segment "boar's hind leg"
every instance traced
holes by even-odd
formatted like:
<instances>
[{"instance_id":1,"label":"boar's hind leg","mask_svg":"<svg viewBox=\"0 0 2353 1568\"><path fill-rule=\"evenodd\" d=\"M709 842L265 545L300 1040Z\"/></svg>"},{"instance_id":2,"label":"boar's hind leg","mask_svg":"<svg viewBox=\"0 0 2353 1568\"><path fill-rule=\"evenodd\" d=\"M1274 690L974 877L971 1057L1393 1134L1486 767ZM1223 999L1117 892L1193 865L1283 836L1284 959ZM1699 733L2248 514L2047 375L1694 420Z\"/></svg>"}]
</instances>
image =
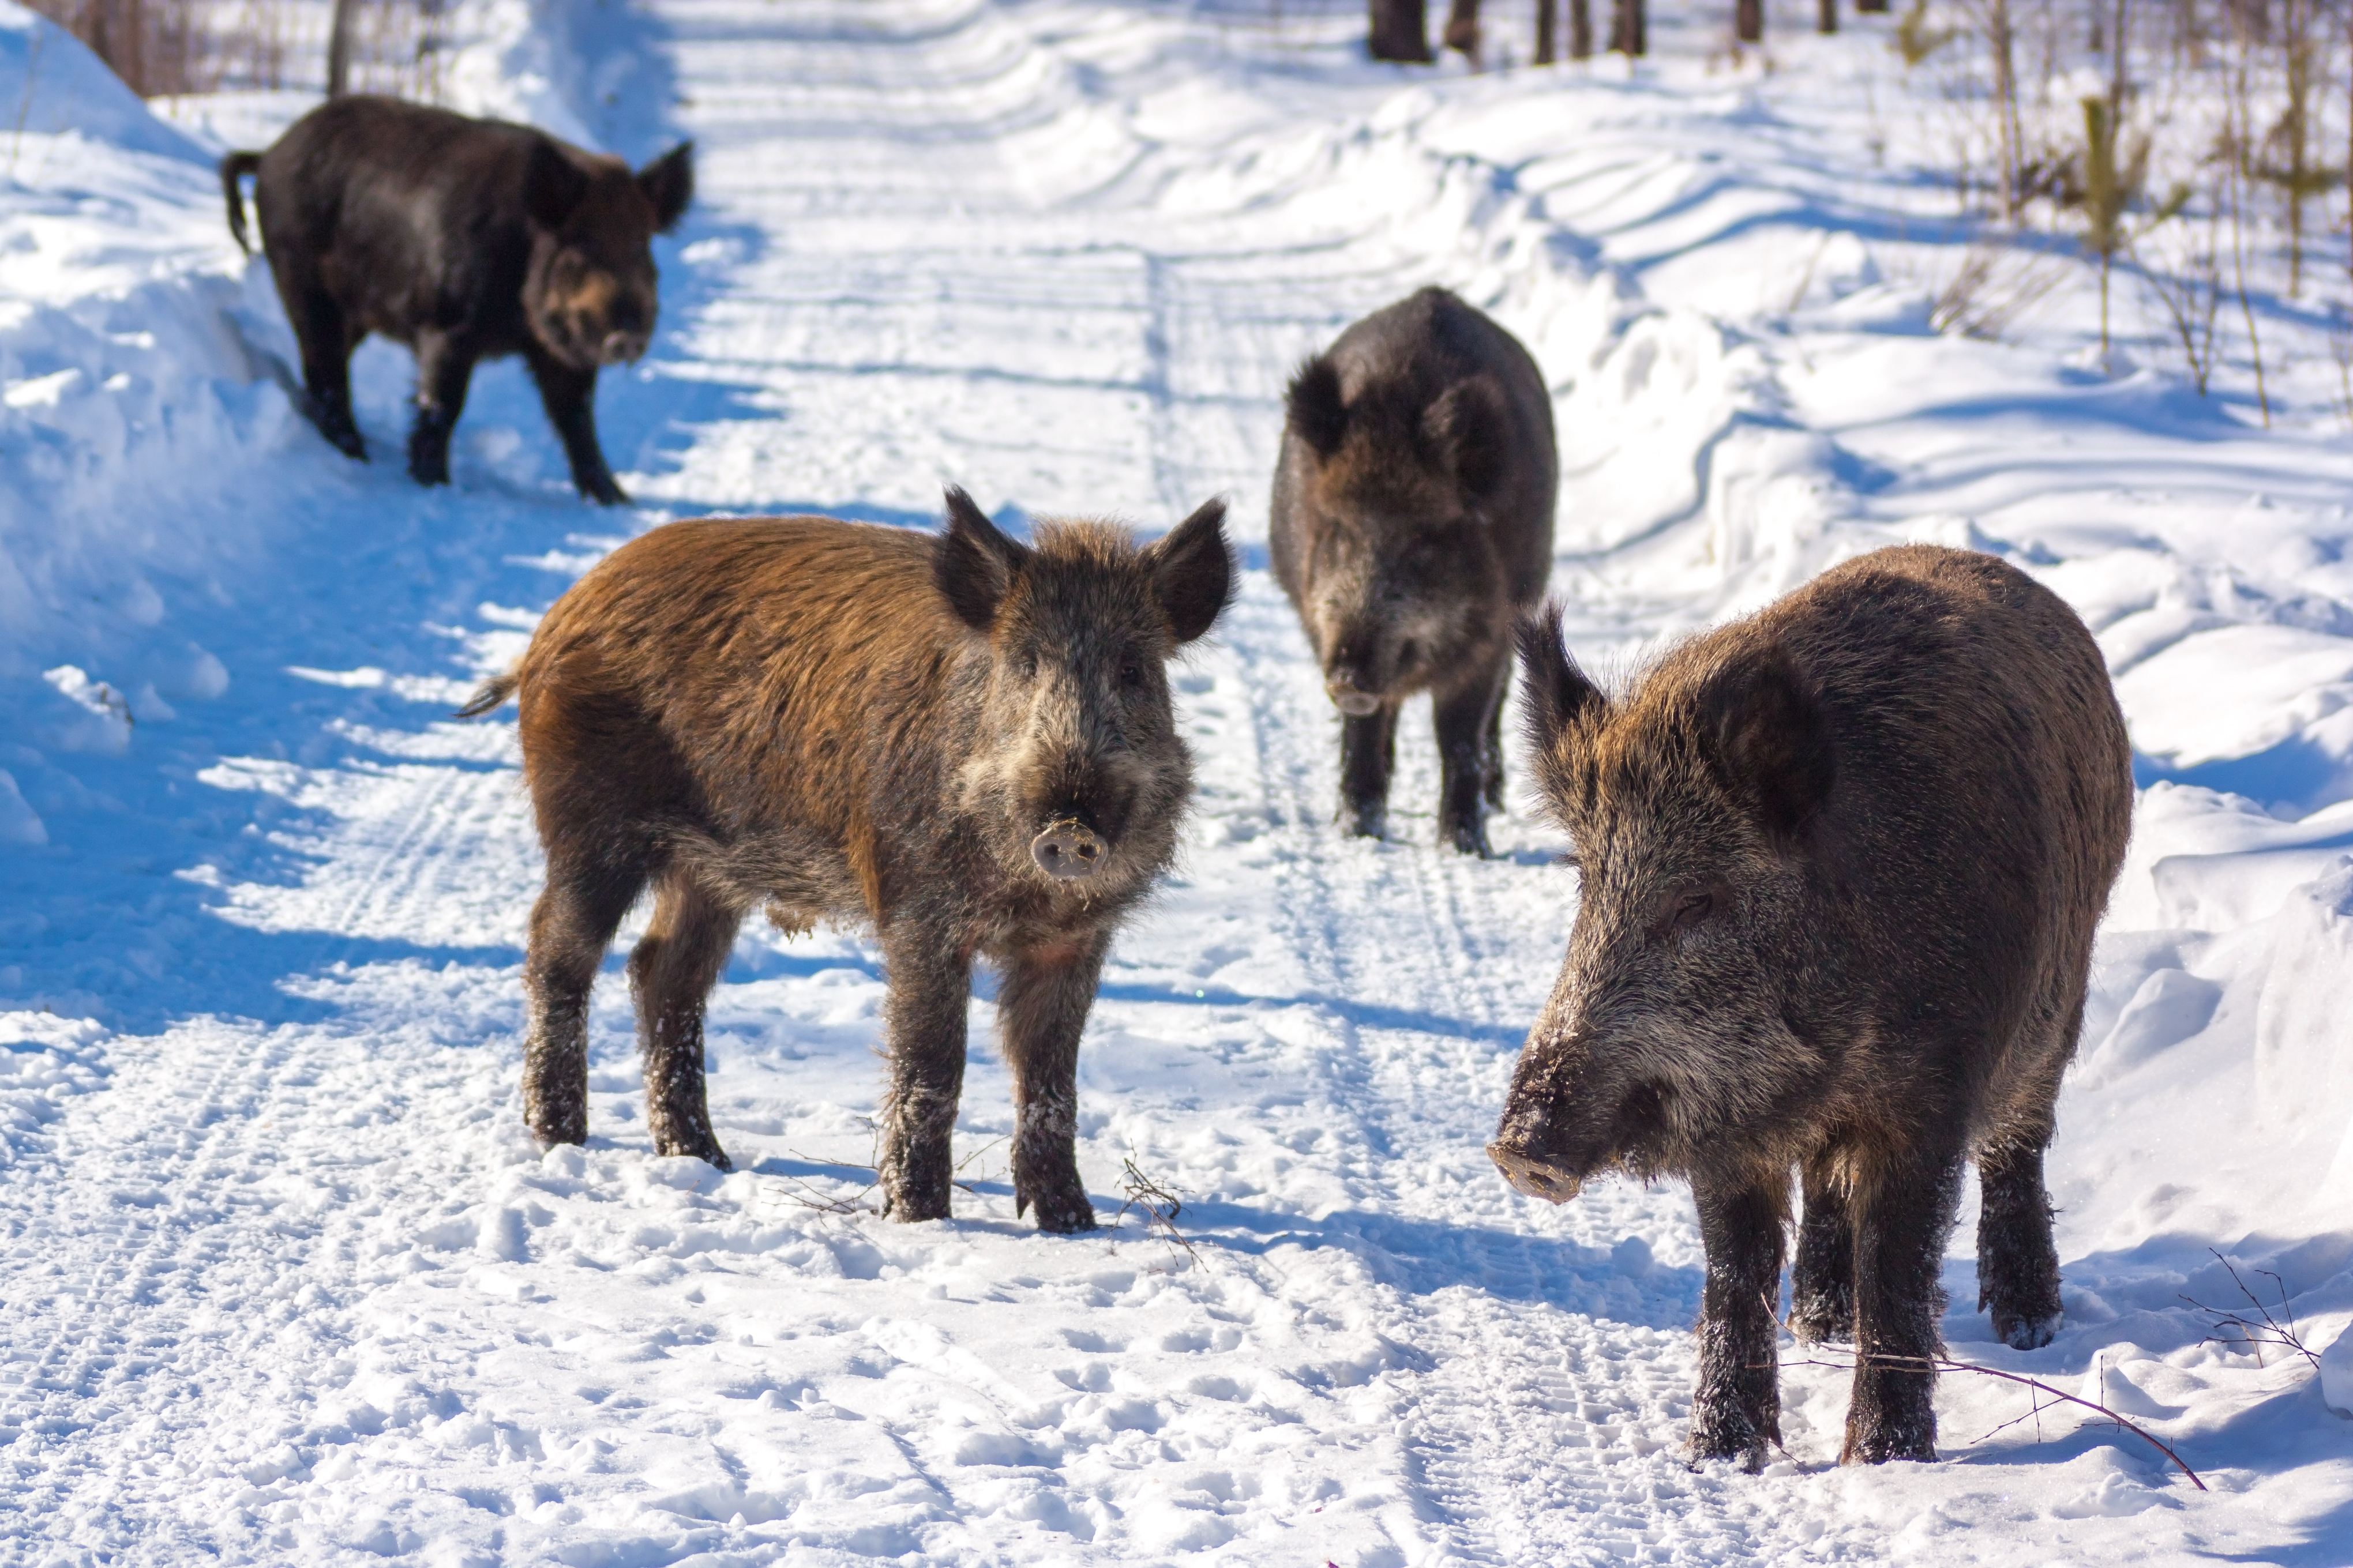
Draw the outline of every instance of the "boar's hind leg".
<instances>
[{"instance_id":1,"label":"boar's hind leg","mask_svg":"<svg viewBox=\"0 0 2353 1568\"><path fill-rule=\"evenodd\" d=\"M1699 1326L1701 1367L1689 1439L1694 1459L1736 1458L1752 1472L1762 1467L1767 1445L1779 1443L1777 1351L1770 1298L1778 1296L1787 1215L1787 1175L1777 1181L1746 1185L1694 1181L1706 1266Z\"/></svg>"},{"instance_id":2,"label":"boar's hind leg","mask_svg":"<svg viewBox=\"0 0 2353 1568\"><path fill-rule=\"evenodd\" d=\"M1353 835L1378 838L1385 834L1387 802L1394 763L1394 743L1398 710L1391 701L1361 717L1350 716L1343 718L1342 750L1342 818Z\"/></svg>"},{"instance_id":3,"label":"boar's hind leg","mask_svg":"<svg viewBox=\"0 0 2353 1568\"><path fill-rule=\"evenodd\" d=\"M649 930L633 952L628 966L636 996L640 1051L643 1056L649 1131L658 1154L696 1156L723 1171L733 1167L713 1134L707 1105L703 1027L706 998L723 971L741 915L713 899L689 877L674 876L663 884Z\"/></svg>"},{"instance_id":4,"label":"boar's hind leg","mask_svg":"<svg viewBox=\"0 0 2353 1568\"><path fill-rule=\"evenodd\" d=\"M528 1023L522 1078L523 1110L527 1126L541 1146L583 1143L586 1135L586 1027L591 991L607 945L643 883L635 870L622 876L607 868L575 864L552 855L544 890L533 910L525 969Z\"/></svg>"},{"instance_id":5,"label":"boar's hind leg","mask_svg":"<svg viewBox=\"0 0 2353 1568\"><path fill-rule=\"evenodd\" d=\"M1963 1163L1958 1152L1923 1151L1882 1168L1859 1194L1854 1218L1856 1363L1841 1463L1877 1463L1891 1459L1935 1458L1934 1360L1943 1349L1937 1325L1945 1300L1939 1282L1945 1243L1952 1224Z\"/></svg>"},{"instance_id":6,"label":"boar's hind leg","mask_svg":"<svg viewBox=\"0 0 2353 1568\"><path fill-rule=\"evenodd\" d=\"M535 349L528 355L528 363L542 396L543 407L565 450L575 488L584 498L601 505L625 504L629 498L616 481L602 452L595 424L594 401L596 370L579 371L563 364Z\"/></svg>"},{"instance_id":7,"label":"boar's hind leg","mask_svg":"<svg viewBox=\"0 0 2353 1568\"><path fill-rule=\"evenodd\" d=\"M1439 696L1434 706L1434 728L1441 762L1440 837L1460 852L1484 858L1492 854L1483 826L1493 775L1493 787L1500 791L1500 760L1491 748L1489 738L1495 729L1507 666L1499 666L1454 692Z\"/></svg>"},{"instance_id":8,"label":"boar's hind leg","mask_svg":"<svg viewBox=\"0 0 2353 1568\"><path fill-rule=\"evenodd\" d=\"M1996 1337L2014 1349L2031 1350L2049 1344L2063 1321L2058 1260L2052 1231L2052 1211L2044 1181L2044 1152L2052 1135L2058 1072L2067 1058L2052 1053L2050 1068L2024 1090L2024 1105L2005 1118L1978 1153L1982 1203L1978 1232L1979 1309L1989 1310ZM2075 1005L2076 1023L2080 1024L2080 998Z\"/></svg>"},{"instance_id":9,"label":"boar's hind leg","mask_svg":"<svg viewBox=\"0 0 2353 1568\"><path fill-rule=\"evenodd\" d=\"M885 931L882 943L889 986L886 1008L890 1075L883 1110L879 1173L886 1215L907 1222L948 1218L953 1169L952 1143L965 1056L965 1018L970 984L969 955L951 939L907 921Z\"/></svg>"},{"instance_id":10,"label":"boar's hind leg","mask_svg":"<svg viewBox=\"0 0 2353 1568\"><path fill-rule=\"evenodd\" d=\"M427 331L418 333L415 346L417 373L414 421L409 437L409 473L419 485L434 486L448 483L448 450L454 428L462 412L478 354L473 346L447 332Z\"/></svg>"},{"instance_id":11,"label":"boar's hind leg","mask_svg":"<svg viewBox=\"0 0 2353 1568\"><path fill-rule=\"evenodd\" d=\"M303 371L305 414L332 447L355 460L366 461L365 447L352 413L348 363L362 333L353 333L339 303L315 282L298 280L281 295L297 338Z\"/></svg>"},{"instance_id":12,"label":"boar's hind leg","mask_svg":"<svg viewBox=\"0 0 2353 1568\"><path fill-rule=\"evenodd\" d=\"M1095 943L1023 954L1009 964L999 997L1000 1035L1014 1078L1016 1124L1012 1162L1018 1214L1035 1205L1039 1229L1062 1234L1096 1228L1096 1218L1075 1164L1076 1068L1080 1039L1097 989L1104 944Z\"/></svg>"},{"instance_id":13,"label":"boar's hind leg","mask_svg":"<svg viewBox=\"0 0 2353 1568\"><path fill-rule=\"evenodd\" d=\"M1810 1342L1852 1339L1854 1321L1853 1231L1846 1193L1833 1179L1826 1160L1817 1159L1803 1165L1803 1213L1792 1279L1791 1330L1798 1339Z\"/></svg>"}]
</instances>

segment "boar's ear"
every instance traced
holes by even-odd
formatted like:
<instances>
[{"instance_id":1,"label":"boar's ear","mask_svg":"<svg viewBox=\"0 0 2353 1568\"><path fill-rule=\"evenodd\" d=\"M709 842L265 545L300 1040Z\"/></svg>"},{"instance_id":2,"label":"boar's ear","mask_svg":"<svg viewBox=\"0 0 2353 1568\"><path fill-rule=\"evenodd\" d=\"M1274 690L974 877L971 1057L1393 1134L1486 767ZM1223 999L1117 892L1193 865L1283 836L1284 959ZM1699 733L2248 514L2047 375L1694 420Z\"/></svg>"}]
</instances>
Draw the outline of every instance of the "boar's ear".
<instances>
[{"instance_id":1,"label":"boar's ear","mask_svg":"<svg viewBox=\"0 0 2353 1568\"><path fill-rule=\"evenodd\" d=\"M1169 533L1145 552L1155 598L1167 616L1172 634L1178 643L1190 642L1207 632L1228 604L1233 589L1235 570L1231 549L1221 530L1227 506L1222 497L1205 503Z\"/></svg>"},{"instance_id":2,"label":"boar's ear","mask_svg":"<svg viewBox=\"0 0 2353 1568\"><path fill-rule=\"evenodd\" d=\"M1328 356L1317 355L1303 363L1293 377L1286 391L1286 421L1321 458L1329 460L1339 449L1347 420L1338 374Z\"/></svg>"},{"instance_id":3,"label":"boar's ear","mask_svg":"<svg viewBox=\"0 0 2353 1568\"><path fill-rule=\"evenodd\" d=\"M531 218L544 229L560 229L587 192L590 178L549 139L535 139L524 171L523 192L526 209Z\"/></svg>"},{"instance_id":4,"label":"boar's ear","mask_svg":"<svg viewBox=\"0 0 2353 1568\"><path fill-rule=\"evenodd\" d=\"M1800 828L1827 796L1834 776L1828 717L1817 694L1784 648L1774 644L1719 668L1700 692L1699 724L1720 777L1736 796L1746 801L1769 833L1785 837Z\"/></svg>"},{"instance_id":5,"label":"boar's ear","mask_svg":"<svg viewBox=\"0 0 2353 1568\"><path fill-rule=\"evenodd\" d=\"M1031 552L998 531L960 487L949 486L945 491L949 526L936 546L934 574L935 586L965 623L976 631L988 632L1002 599L1027 562Z\"/></svg>"},{"instance_id":6,"label":"boar's ear","mask_svg":"<svg viewBox=\"0 0 2353 1568\"><path fill-rule=\"evenodd\" d=\"M1430 405L1424 416L1424 436L1443 458L1461 484L1474 496L1488 496L1501 480L1506 467L1507 411L1502 389L1492 377L1482 374L1456 383Z\"/></svg>"},{"instance_id":7,"label":"boar's ear","mask_svg":"<svg viewBox=\"0 0 2353 1568\"><path fill-rule=\"evenodd\" d=\"M635 174L636 182L656 213L655 233L668 233L673 228L691 201L694 188L693 142L687 140Z\"/></svg>"},{"instance_id":8,"label":"boar's ear","mask_svg":"<svg viewBox=\"0 0 2353 1568\"><path fill-rule=\"evenodd\" d=\"M1555 600L1518 621L1515 630L1523 680L1522 706L1525 732L1532 746L1539 754L1547 751L1565 728L1607 700L1569 657L1563 639L1561 607Z\"/></svg>"}]
</instances>

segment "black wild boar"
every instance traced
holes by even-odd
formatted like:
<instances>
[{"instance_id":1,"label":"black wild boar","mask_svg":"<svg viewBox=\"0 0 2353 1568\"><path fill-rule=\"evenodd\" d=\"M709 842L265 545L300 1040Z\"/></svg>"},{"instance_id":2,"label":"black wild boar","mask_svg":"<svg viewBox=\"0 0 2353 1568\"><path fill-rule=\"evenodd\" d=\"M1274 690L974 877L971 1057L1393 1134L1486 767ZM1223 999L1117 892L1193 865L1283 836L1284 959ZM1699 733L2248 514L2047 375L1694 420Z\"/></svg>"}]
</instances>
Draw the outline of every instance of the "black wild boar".
<instances>
[{"instance_id":1,"label":"black wild boar","mask_svg":"<svg viewBox=\"0 0 2353 1568\"><path fill-rule=\"evenodd\" d=\"M447 483L448 443L479 360L522 354L584 497L608 505L627 500L602 455L594 423L594 389L601 366L636 361L649 344L657 317L657 277L649 240L673 227L692 197L691 143L683 143L634 174L618 160L587 153L527 126L477 120L378 96L336 98L301 119L267 153L232 152L219 165L230 229L248 250L238 179L253 173L262 245L301 351L308 416L336 448L364 461L364 446L351 412L350 355L372 331L410 346L419 371L408 469L420 484Z\"/></svg>"},{"instance_id":2,"label":"black wild boar","mask_svg":"<svg viewBox=\"0 0 2353 1568\"><path fill-rule=\"evenodd\" d=\"M1504 800L1499 719L1510 667L1511 626L1541 598L1549 571L1558 476L1550 400L1534 361L1510 334L1450 292L1430 287L1356 323L1293 376L1271 503L1271 559L1276 576L1300 614L1342 721L1342 817L1357 835L1383 834L1399 708L1410 695L1430 692L1441 762L1440 837L1465 853L1486 855L1485 813Z\"/></svg>"},{"instance_id":3,"label":"black wild boar","mask_svg":"<svg viewBox=\"0 0 2353 1568\"><path fill-rule=\"evenodd\" d=\"M1524 699L1542 790L1573 840L1582 892L1561 975L1520 1059L1491 1155L1518 1190L1562 1203L1599 1172L1691 1180L1707 1258L1691 1452L1757 1463L1779 1434L1774 1324L1792 1167L1803 1173L1806 1208L1794 1278L1797 1332L1852 1339L1859 1350L1842 1456L1848 1463L1935 1457L1929 1358L1939 1352L1939 1267L1968 1159L1980 1168L1979 1304L2012 1347L2047 1344L2062 1316L2043 1163L2061 1076L2077 1046L2094 931L2126 849L2133 799L2129 744L2099 648L2067 605L2017 570L1989 555L1912 545L1848 562L1758 615L1683 643L1615 700L1596 689L1564 655L1556 615L1523 631Z\"/></svg>"},{"instance_id":4,"label":"black wild boar","mask_svg":"<svg viewBox=\"0 0 2353 1568\"><path fill-rule=\"evenodd\" d=\"M547 859L546 886L531 916L524 1114L542 1143L581 1142L586 1130L585 1011L604 950L641 889L657 895L651 927L630 958L655 1148L728 1165L707 1113L702 1059L702 1011L744 914L762 908L786 930L827 921L868 925L877 932L890 983L881 1177L888 1213L911 1221L948 1215L951 1139L964 1070L969 972L976 957L1000 967L999 1021L1017 1099L1012 1165L1018 1205L1058 1233L1094 1226L1074 1156L1076 1051L1113 934L1171 859L1191 786L1191 760L1176 731L1164 665L1222 612L1233 578L1221 502L1212 500L1149 548L1103 522L1041 522L1030 546L1005 537L959 489L948 490L948 529L940 536L810 517L674 522L624 545L586 574L551 609L513 673L489 683L464 712L478 715L519 689L524 770Z\"/></svg>"}]
</instances>

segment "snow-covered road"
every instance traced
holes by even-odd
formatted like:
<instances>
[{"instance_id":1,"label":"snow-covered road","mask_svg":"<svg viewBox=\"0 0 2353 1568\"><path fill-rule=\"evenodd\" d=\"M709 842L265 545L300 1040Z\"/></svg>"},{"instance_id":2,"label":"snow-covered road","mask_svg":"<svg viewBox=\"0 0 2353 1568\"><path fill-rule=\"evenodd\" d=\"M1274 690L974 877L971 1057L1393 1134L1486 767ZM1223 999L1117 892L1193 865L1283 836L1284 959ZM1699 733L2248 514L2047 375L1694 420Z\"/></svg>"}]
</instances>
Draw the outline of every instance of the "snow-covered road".
<instances>
[{"instance_id":1,"label":"snow-covered road","mask_svg":"<svg viewBox=\"0 0 2353 1568\"><path fill-rule=\"evenodd\" d=\"M587 133L636 159L693 135L700 204L665 265L664 335L599 413L636 515L581 509L519 374L486 374L461 431L453 490L417 493L396 471L406 359L372 348L359 390L377 462L357 470L259 402L228 407L225 483L187 482L193 532L238 541L202 565L162 564L174 658L215 658L235 683L143 719L125 752L49 736L2 755L52 840L0 865L0 991L46 1004L0 1019L0 1533L31 1560L1131 1563L1201 1552L1264 1563L1695 1562L2338 1561L2353 1471L2308 1379L2200 1346L2202 1247L2254 1237L2331 1331L2353 1310L2353 1231L2302 1218L2353 1082L2280 1109L2245 1063L2259 1035L2289 1077L2317 1062L2342 894L2286 892L2327 869L2335 817L2292 826L2160 785L2151 805L2057 1154L2071 1331L2031 1356L1986 1344L1964 1229L1948 1269L1955 1352L2107 1395L2183 1444L2217 1489L2199 1497L2129 1438L2028 1424L2016 1389L1947 1380L1943 1466L1838 1472L1844 1377L1822 1367L1786 1373L1788 1458L1757 1479L1681 1462L1701 1260L1687 1194L1613 1183L1557 1211L1514 1196L1482 1154L1521 1035L1553 977L1576 890L1518 788L1488 863L1438 851L1427 720L1408 730L1388 844L1337 837L1335 721L1264 561L1264 501L1288 369L1348 320L1426 281L1454 285L1523 333L1556 384L1569 479L1557 583L1585 650L1603 661L1784 589L1841 553L1905 536L2006 549L2062 586L2132 658L2204 648L2221 675L2134 713L2137 733L2266 658L2200 639L2265 635L2318 673L2226 719L2277 736L2171 748L2184 768L2288 742L2342 757L2306 691L2353 678L2353 621L2339 449L2243 433L2149 384L2084 387L2061 360L1926 334L1871 262L1757 239L1758 189L1858 248L1816 157L1834 140L1767 114L1749 88L1502 77L1420 88L1347 61L1336 25L1271 37L1207 9L975 0L612 0L541 7ZM855 934L747 932L712 1005L712 1110L738 1173L649 1156L617 954L593 1018L591 1144L537 1154L518 1121L519 942L537 869L508 726L440 717L585 566L638 527L712 510L806 510L925 525L945 480L1027 515L1120 513L1155 531L1213 492L1231 495L1247 571L1239 604L1176 683L1202 784L1183 868L1114 952L1082 1058L1081 1166L1107 1220L1143 1177L1185 1194L1175 1243L1131 1209L1096 1237L1040 1237L1011 1208L1008 1087L976 997L955 1221L886 1224L866 1193L881 975ZM2283 1129L2257 1159L2211 1123L2263 1103ZM2283 1001L2274 950L2318 977ZM2154 878L2185 846L2232 862ZM2317 763L2297 805L2346 794ZM2180 910L2236 896L2230 929ZM1771 298L1776 332L1726 324Z\"/></svg>"}]
</instances>

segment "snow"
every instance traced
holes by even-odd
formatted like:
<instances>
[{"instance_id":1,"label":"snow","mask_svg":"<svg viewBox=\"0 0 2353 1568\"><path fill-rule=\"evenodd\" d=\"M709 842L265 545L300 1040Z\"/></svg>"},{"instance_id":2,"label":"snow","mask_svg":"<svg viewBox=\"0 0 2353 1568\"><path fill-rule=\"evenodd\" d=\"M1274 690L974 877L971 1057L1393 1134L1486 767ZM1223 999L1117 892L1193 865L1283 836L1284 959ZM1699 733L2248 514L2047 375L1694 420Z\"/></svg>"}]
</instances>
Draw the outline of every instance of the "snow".
<instances>
[{"instance_id":1,"label":"snow","mask_svg":"<svg viewBox=\"0 0 2353 1568\"><path fill-rule=\"evenodd\" d=\"M305 105L290 92L178 101L154 121L57 32L0 5L0 100L35 87L0 194L0 1551L32 1561L1229 1562L2345 1562L2353 1260L2353 608L2348 453L2319 389L2257 429L2242 388L2200 400L2144 341L2099 375L2083 268L2002 343L1932 331L1931 303L1968 247L1898 137L1883 164L1858 127L1898 92L1871 26L1733 70L1672 17L1641 69L1400 72L1355 59L1349 12L1083 0L489 0L458 8L452 96L640 159L695 136L702 204L662 245L664 329L647 363L607 383L599 420L635 510L584 508L521 373L487 369L459 427L450 489L418 491L399 472L407 361L375 344L355 368L365 468L328 451L269 374L292 350L263 271L227 241L211 157L265 140ZM1975 1304L1969 1213L1947 1265L1952 1353L2104 1401L2173 1445L2211 1489L2198 1491L2149 1447L1988 1377L1945 1378L1940 1464L1839 1470L1846 1375L1811 1363L1784 1372L1786 1454L1758 1478L1682 1464L1702 1259L1687 1193L1609 1182L1557 1211L1513 1195L1482 1154L1519 1041L1556 971L1576 891L1518 780L1490 863L1438 851L1427 724L1406 737L1390 844L1335 837L1334 722L1264 559L1264 503L1284 374L1346 321L1426 281L1459 288L1526 340L1554 384L1567 478L1556 578L1581 657L1608 670L1876 545L1911 538L2003 552L2081 609L2117 673L2145 788L2052 1155L2068 1322L2045 1351L2001 1348ZM713 1111L739 1172L649 1155L618 962L593 1016L590 1145L536 1152L518 1121L519 942L537 869L510 725L444 717L583 569L636 531L705 510L801 508L925 526L953 480L1003 517L1116 511L1156 530L1226 491L1247 568L1240 603L1176 682L1202 784L1184 867L1115 950L1082 1056L1080 1157L1109 1232L1048 1239L1013 1215L988 985L976 998L954 1222L886 1224L867 1192L881 973L857 933L745 934L712 1005ZM2222 1258L2325 1361L2208 1342L2216 1312L2250 1310ZM1124 1202L1130 1164L1184 1197L1175 1239Z\"/></svg>"}]
</instances>

